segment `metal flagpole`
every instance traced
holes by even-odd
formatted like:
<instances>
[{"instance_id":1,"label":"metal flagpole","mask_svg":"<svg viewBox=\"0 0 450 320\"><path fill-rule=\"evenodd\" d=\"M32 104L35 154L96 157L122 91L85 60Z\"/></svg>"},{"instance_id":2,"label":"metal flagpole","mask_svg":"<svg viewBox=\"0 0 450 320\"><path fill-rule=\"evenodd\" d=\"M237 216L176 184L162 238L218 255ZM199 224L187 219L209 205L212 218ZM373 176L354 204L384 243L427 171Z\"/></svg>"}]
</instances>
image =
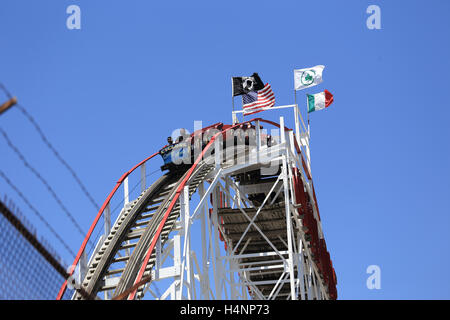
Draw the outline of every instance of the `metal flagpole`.
<instances>
[{"instance_id":1,"label":"metal flagpole","mask_svg":"<svg viewBox=\"0 0 450 320\"><path fill-rule=\"evenodd\" d=\"M305 125L302 117L301 112L297 103L297 98L296 94L297 90L295 88L295 82L294 84L294 103L295 101L294 108L294 115L297 139L298 144L301 145L301 136L305 134L305 135L308 134L307 129Z\"/></svg>"},{"instance_id":2,"label":"metal flagpole","mask_svg":"<svg viewBox=\"0 0 450 320\"><path fill-rule=\"evenodd\" d=\"M236 116L234 112L235 111L234 106L234 94L233 89L234 91L233 86L233 77L231 77L231 81L232 93L232 124L234 125L236 123L235 118L236 120Z\"/></svg>"},{"instance_id":3,"label":"metal flagpole","mask_svg":"<svg viewBox=\"0 0 450 320\"><path fill-rule=\"evenodd\" d=\"M297 104L297 100L295 82L295 68L294 71L294 102L295 106L294 111L295 119L294 117L296 129L296 137L298 145L301 145L301 141L300 134L301 136L299 125L299 118L298 120L299 114L299 109Z\"/></svg>"},{"instance_id":4,"label":"metal flagpole","mask_svg":"<svg viewBox=\"0 0 450 320\"><path fill-rule=\"evenodd\" d=\"M307 148L308 155L307 153L308 168L311 175L311 167L310 150L310 124L309 113L308 96L306 96L307 98L307 131L308 129L307 136L307 141L308 146Z\"/></svg>"},{"instance_id":5,"label":"metal flagpole","mask_svg":"<svg viewBox=\"0 0 450 320\"><path fill-rule=\"evenodd\" d=\"M309 117L308 102L308 97L307 100L307 124L308 128L307 126L308 133L308 137L310 137L310 121Z\"/></svg>"},{"instance_id":6,"label":"metal flagpole","mask_svg":"<svg viewBox=\"0 0 450 320\"><path fill-rule=\"evenodd\" d=\"M243 111L242 116L242 122L245 122L245 115ZM244 104L243 99L243 95L241 95L242 109L244 109L243 106Z\"/></svg>"},{"instance_id":7,"label":"metal flagpole","mask_svg":"<svg viewBox=\"0 0 450 320\"><path fill-rule=\"evenodd\" d=\"M297 143L300 145L301 145L301 133L299 121L299 109L297 103L296 91L294 87L294 106L295 104L294 110L294 114L295 126Z\"/></svg>"}]
</instances>

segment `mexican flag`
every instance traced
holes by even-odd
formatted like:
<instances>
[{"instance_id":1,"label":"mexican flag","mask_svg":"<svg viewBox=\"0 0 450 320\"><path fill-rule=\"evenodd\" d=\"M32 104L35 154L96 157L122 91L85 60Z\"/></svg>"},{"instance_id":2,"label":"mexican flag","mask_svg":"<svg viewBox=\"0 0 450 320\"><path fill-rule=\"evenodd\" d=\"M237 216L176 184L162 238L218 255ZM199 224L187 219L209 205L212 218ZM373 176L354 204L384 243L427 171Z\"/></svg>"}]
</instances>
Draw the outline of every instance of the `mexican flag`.
<instances>
[{"instance_id":1,"label":"mexican flag","mask_svg":"<svg viewBox=\"0 0 450 320\"><path fill-rule=\"evenodd\" d=\"M323 90L325 91L319 93L310 95L311 94L307 94L308 106L308 113L315 111L324 109L328 107L334 100L334 99L333 95L327 90Z\"/></svg>"}]
</instances>

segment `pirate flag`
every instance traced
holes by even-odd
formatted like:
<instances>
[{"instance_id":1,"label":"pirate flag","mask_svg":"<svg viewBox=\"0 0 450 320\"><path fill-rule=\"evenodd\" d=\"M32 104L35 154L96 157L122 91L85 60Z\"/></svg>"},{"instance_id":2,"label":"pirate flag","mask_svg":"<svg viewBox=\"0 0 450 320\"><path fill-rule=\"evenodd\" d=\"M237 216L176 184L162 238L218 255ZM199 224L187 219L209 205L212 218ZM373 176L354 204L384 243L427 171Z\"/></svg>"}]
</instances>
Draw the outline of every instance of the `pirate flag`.
<instances>
[{"instance_id":1,"label":"pirate flag","mask_svg":"<svg viewBox=\"0 0 450 320\"><path fill-rule=\"evenodd\" d=\"M232 77L233 92L233 96L239 96L237 95L247 94L248 92L260 90L264 88L264 84L256 72L250 77Z\"/></svg>"}]
</instances>

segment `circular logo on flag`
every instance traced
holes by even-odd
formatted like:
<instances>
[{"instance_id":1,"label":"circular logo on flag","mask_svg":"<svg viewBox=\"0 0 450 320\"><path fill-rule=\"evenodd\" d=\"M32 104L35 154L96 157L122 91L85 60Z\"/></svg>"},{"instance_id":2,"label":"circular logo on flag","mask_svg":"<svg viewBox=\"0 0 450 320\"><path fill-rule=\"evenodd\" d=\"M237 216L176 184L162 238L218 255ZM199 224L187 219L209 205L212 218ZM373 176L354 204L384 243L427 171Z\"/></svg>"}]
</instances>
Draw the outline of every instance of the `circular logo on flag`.
<instances>
[{"instance_id":1,"label":"circular logo on flag","mask_svg":"<svg viewBox=\"0 0 450 320\"><path fill-rule=\"evenodd\" d=\"M310 70L303 71L302 75L301 76L301 83L306 86L309 85L311 85L314 81L314 79L316 74L315 70L312 69Z\"/></svg>"},{"instance_id":2,"label":"circular logo on flag","mask_svg":"<svg viewBox=\"0 0 450 320\"><path fill-rule=\"evenodd\" d=\"M253 79L249 78L248 78L244 80L243 85L244 90L248 91L252 91L254 88L254 83Z\"/></svg>"}]
</instances>

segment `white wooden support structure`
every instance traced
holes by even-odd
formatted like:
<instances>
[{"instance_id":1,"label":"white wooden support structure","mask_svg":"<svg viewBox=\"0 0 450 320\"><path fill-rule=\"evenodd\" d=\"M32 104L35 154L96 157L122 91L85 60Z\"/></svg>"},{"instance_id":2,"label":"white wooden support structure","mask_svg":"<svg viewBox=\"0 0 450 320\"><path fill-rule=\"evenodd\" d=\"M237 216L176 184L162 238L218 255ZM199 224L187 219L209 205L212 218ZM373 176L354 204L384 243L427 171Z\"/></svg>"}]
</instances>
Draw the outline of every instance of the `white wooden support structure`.
<instances>
[{"instance_id":1,"label":"white wooden support structure","mask_svg":"<svg viewBox=\"0 0 450 320\"><path fill-rule=\"evenodd\" d=\"M146 162L145 162L140 166L141 170L140 169L141 176L141 192L144 192L146 188Z\"/></svg>"},{"instance_id":2,"label":"white wooden support structure","mask_svg":"<svg viewBox=\"0 0 450 320\"><path fill-rule=\"evenodd\" d=\"M147 256L151 258L151 281L139 289L157 299L293 299L329 299L329 293L311 252L310 238L306 236L303 226L304 218L299 216L296 202L294 168L298 169L299 174L312 205L312 213L318 224L319 238L324 238L313 195L312 184L302 164L302 159L295 145L299 145L310 169L309 156L309 137L296 104L276 107L272 109L294 108L295 130L286 130L284 117L280 117L279 128L271 131L272 141L261 127L263 121L255 120L253 124L255 129L235 157L227 158L222 149L225 142L220 134L211 146L214 151L205 162L209 167L203 176L195 171L198 176L184 180L185 185L177 190L181 182L173 180L167 182L167 189L151 201L144 203L146 207L138 223L132 222L133 227L116 257L117 261L131 260L133 238L145 229L147 223L156 216L162 220L163 210L152 209L156 203L164 203L166 198L175 194L180 196L170 204L179 211L164 218L152 254ZM111 212L109 203L103 212L104 232L94 251L98 251L105 238L110 237L140 199L150 193L152 182L147 180L147 163L140 164L140 175L133 175L141 181L132 181L133 186L140 187L141 193L138 199L130 201L129 176L123 180L124 207L111 228ZM102 278L103 287L119 286L119 278L114 274L121 272L118 268ZM86 274L86 260L83 256L78 267L81 276ZM105 299L112 298L112 292L104 291ZM233 117L240 112L235 110ZM171 226L166 227L170 219Z\"/></svg>"},{"instance_id":3,"label":"white wooden support structure","mask_svg":"<svg viewBox=\"0 0 450 320\"><path fill-rule=\"evenodd\" d=\"M126 206L129 202L129 182L128 177L126 177L123 182L124 194L124 206Z\"/></svg>"},{"instance_id":4,"label":"white wooden support structure","mask_svg":"<svg viewBox=\"0 0 450 320\"><path fill-rule=\"evenodd\" d=\"M111 216L110 203L108 203L105 209L103 214L104 224L104 236L107 237L111 229Z\"/></svg>"}]
</instances>

